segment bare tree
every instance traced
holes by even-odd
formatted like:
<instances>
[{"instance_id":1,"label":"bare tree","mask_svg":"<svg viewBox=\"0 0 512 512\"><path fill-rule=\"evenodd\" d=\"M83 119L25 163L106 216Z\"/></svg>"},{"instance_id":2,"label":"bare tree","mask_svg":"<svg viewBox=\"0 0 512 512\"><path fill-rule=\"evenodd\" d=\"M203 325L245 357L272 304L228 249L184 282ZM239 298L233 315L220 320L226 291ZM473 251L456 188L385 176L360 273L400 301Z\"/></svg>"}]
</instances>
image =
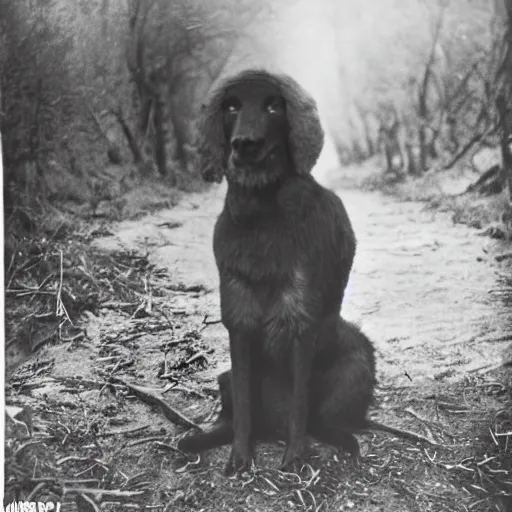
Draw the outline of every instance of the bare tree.
<instances>
[{"instance_id":1,"label":"bare tree","mask_svg":"<svg viewBox=\"0 0 512 512\"><path fill-rule=\"evenodd\" d=\"M393 173L398 176L402 172L407 173L416 174L417 170L413 156L412 149L412 144L406 140L406 129L404 119L401 119L396 107L393 103L385 103L380 107L379 116L380 122L378 143L381 151L384 155L386 164L386 172Z\"/></svg>"},{"instance_id":2,"label":"bare tree","mask_svg":"<svg viewBox=\"0 0 512 512\"><path fill-rule=\"evenodd\" d=\"M268 4L257 4L226 2L214 5L204 0L169 2L162 0L131 0L129 6L129 34L126 54L128 67L135 87L134 103L138 118L136 134L130 138L138 141L138 145L143 147L150 143L158 172L175 182L176 169L186 170L187 166L187 147L190 141L199 90L204 91L224 69L240 39L245 37L245 28L254 21L254 17L263 13Z\"/></svg>"},{"instance_id":3,"label":"bare tree","mask_svg":"<svg viewBox=\"0 0 512 512\"><path fill-rule=\"evenodd\" d=\"M505 35L506 46L507 48L503 64L503 77L504 83L502 91L497 100L497 108L499 113L501 134L500 141L502 160L502 179L508 190L509 200L512 204L512 108L511 104L512 100L512 0L504 0L507 14L507 29Z\"/></svg>"},{"instance_id":4,"label":"bare tree","mask_svg":"<svg viewBox=\"0 0 512 512\"><path fill-rule=\"evenodd\" d=\"M493 44L485 59L472 65L469 76L476 73L482 83L482 93L476 102L478 111L471 137L446 166L450 167L476 145L482 143L488 135L497 134L501 155L501 165L496 165L487 170L476 182L468 187L468 191L474 191L484 194L495 194L507 190L510 204L508 210L512 207L512 80L512 0L496 0L495 4L496 8L496 36Z\"/></svg>"},{"instance_id":5,"label":"bare tree","mask_svg":"<svg viewBox=\"0 0 512 512\"><path fill-rule=\"evenodd\" d=\"M437 154L435 147L436 140L439 132L439 128L432 128L432 120L433 114L432 109L429 104L429 98L435 93L441 97L441 88L437 77L434 71L434 64L440 43L440 39L446 3L442 3L433 29L433 34L431 47L422 77L419 83L417 94L418 141L419 147L419 159L417 167L422 172L427 170L429 157L435 158Z\"/></svg>"},{"instance_id":6,"label":"bare tree","mask_svg":"<svg viewBox=\"0 0 512 512\"><path fill-rule=\"evenodd\" d=\"M20 194L30 195L39 192L45 185L45 171L48 161L55 156L70 120L77 114L68 92L71 78L66 62L71 40L54 22L57 11L53 1L35 4L31 2L0 0L0 31L2 35L0 55L0 86L2 90L1 113L0 120L4 154L4 181L6 189L16 188Z\"/></svg>"}]
</instances>

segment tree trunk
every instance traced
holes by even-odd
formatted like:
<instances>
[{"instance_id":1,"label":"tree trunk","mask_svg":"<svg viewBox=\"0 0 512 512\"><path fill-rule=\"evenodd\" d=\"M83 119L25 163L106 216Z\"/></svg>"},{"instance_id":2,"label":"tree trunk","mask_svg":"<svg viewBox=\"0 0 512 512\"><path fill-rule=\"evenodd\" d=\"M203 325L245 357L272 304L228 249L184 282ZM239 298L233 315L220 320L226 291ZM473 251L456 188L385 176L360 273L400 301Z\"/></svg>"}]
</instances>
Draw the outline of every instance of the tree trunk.
<instances>
[{"instance_id":1,"label":"tree trunk","mask_svg":"<svg viewBox=\"0 0 512 512\"><path fill-rule=\"evenodd\" d=\"M498 97L497 102L498 111L500 116L501 138L501 146L504 184L506 184L509 194L509 201L512 202L512 111L511 107L512 91L512 0L505 0L505 5L508 17L508 25L506 33L507 49L504 72L505 74L505 85L503 94Z\"/></svg>"},{"instance_id":2,"label":"tree trunk","mask_svg":"<svg viewBox=\"0 0 512 512\"><path fill-rule=\"evenodd\" d=\"M164 105L162 100L159 97L155 102L154 118L155 132L155 160L160 176L166 176L168 171L167 166L166 144L165 125L164 116L165 118L164 109Z\"/></svg>"},{"instance_id":3,"label":"tree trunk","mask_svg":"<svg viewBox=\"0 0 512 512\"><path fill-rule=\"evenodd\" d=\"M132 154L134 163L139 165L143 160L142 153L138 145L136 138L129 127L120 110L113 111L113 112L119 123L126 138L129 145L130 150Z\"/></svg>"},{"instance_id":4,"label":"tree trunk","mask_svg":"<svg viewBox=\"0 0 512 512\"><path fill-rule=\"evenodd\" d=\"M512 201L512 111L509 104L505 98L504 94L500 94L496 100L497 108L499 114L501 135L500 140L501 157L502 163L501 182L507 187L509 196L509 201Z\"/></svg>"},{"instance_id":5,"label":"tree trunk","mask_svg":"<svg viewBox=\"0 0 512 512\"><path fill-rule=\"evenodd\" d=\"M155 146L155 161L160 174L167 177L171 186L176 185L177 143L176 136L172 122L172 112L170 112L168 85L161 82L157 88L154 106Z\"/></svg>"},{"instance_id":6,"label":"tree trunk","mask_svg":"<svg viewBox=\"0 0 512 512\"><path fill-rule=\"evenodd\" d=\"M427 152L426 131L425 127L426 123L427 110L425 98L421 95L420 95L418 111L419 113L418 139L419 147L419 159L418 166L421 173L427 170Z\"/></svg>"},{"instance_id":7,"label":"tree trunk","mask_svg":"<svg viewBox=\"0 0 512 512\"><path fill-rule=\"evenodd\" d=\"M367 113L360 107L356 104L356 108L360 117L364 133L365 140L366 144L366 153L365 157L370 158L376 154L375 142L372 136L370 125L368 120Z\"/></svg>"},{"instance_id":8,"label":"tree trunk","mask_svg":"<svg viewBox=\"0 0 512 512\"><path fill-rule=\"evenodd\" d=\"M404 166L408 175L414 175L418 174L412 143L410 142L405 142L404 146L404 153L405 157Z\"/></svg>"}]
</instances>

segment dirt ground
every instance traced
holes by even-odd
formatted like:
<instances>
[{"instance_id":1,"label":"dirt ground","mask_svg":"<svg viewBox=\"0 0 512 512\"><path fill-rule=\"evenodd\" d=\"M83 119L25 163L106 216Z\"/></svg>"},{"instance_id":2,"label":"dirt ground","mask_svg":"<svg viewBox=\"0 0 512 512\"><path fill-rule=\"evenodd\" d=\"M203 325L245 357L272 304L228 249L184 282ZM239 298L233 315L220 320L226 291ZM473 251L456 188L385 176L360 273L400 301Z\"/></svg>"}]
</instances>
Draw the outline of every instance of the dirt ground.
<instances>
[{"instance_id":1,"label":"dirt ground","mask_svg":"<svg viewBox=\"0 0 512 512\"><path fill-rule=\"evenodd\" d=\"M156 270L147 275L145 299L141 304L112 303L82 317L86 336L75 342L44 347L12 375L7 392L7 403L30 409L30 426L37 427L17 463L34 466L31 479L19 487L48 493L65 488L64 510L188 510L192 511L355 510L394 512L406 511L511 510L511 463L504 467L502 455L512 450L512 434L501 431L500 414L507 406L507 373L501 367L512 338L512 287L510 259L499 257L511 249L502 242L478 236L475 230L452 222L450 215L430 210L416 202L401 202L382 194L349 188L337 177L332 183L346 205L358 239L356 259L344 304L343 316L358 323L376 345L379 386L372 418L423 435L425 442L412 443L381 433L361 435L362 457L356 462L328 447L313 443L303 475L287 475L276 470L284 446L260 445L255 471L229 480L221 474L229 449L216 449L198 459L188 458L176 450L176 440L188 431L180 418L166 419L164 409L153 400L157 396L195 422L207 423L215 412L217 393L216 376L230 365L226 332L220 323L217 278L211 244L214 221L222 206L225 184L184 198L175 208L108 226L109 235L95 238L93 245L107 252L145 254ZM130 383L143 388L129 391L123 383Z\"/></svg>"}]
</instances>

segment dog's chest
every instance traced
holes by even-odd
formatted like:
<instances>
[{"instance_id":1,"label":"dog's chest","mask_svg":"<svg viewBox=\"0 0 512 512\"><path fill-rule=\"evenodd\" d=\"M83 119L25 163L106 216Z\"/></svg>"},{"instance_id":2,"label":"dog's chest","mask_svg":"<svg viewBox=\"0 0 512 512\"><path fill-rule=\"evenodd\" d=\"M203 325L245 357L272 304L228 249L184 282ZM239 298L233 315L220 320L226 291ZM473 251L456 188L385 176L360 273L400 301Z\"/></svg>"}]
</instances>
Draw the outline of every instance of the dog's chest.
<instances>
[{"instance_id":1,"label":"dog's chest","mask_svg":"<svg viewBox=\"0 0 512 512\"><path fill-rule=\"evenodd\" d=\"M214 249L220 276L221 303L223 320L227 328L238 327L246 329L257 329L264 335L262 340L267 354L272 354L277 357L294 336L306 327L309 322L308 308L310 298L306 292L308 285L308 277L301 252L292 232L286 235L286 229L277 224L273 226L266 225L263 229L228 230L224 231L221 226L215 230Z\"/></svg>"},{"instance_id":2,"label":"dog's chest","mask_svg":"<svg viewBox=\"0 0 512 512\"><path fill-rule=\"evenodd\" d=\"M247 226L236 226L220 218L214 236L214 252L219 273L234 275L247 282L260 288L266 283L273 288L285 285L292 268L296 267L301 253L294 226L285 219L279 219L267 220Z\"/></svg>"}]
</instances>

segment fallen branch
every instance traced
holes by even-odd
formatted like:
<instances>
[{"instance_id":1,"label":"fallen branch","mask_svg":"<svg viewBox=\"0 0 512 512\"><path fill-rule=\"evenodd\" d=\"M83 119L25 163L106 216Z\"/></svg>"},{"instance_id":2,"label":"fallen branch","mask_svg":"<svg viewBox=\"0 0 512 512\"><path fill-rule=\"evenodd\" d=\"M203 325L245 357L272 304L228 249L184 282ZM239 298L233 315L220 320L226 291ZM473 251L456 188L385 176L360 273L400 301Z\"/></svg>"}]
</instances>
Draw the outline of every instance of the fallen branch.
<instances>
[{"instance_id":1,"label":"fallen branch","mask_svg":"<svg viewBox=\"0 0 512 512\"><path fill-rule=\"evenodd\" d=\"M180 412L172 407L163 400L160 397L144 388L127 382L122 379L115 377L111 377L109 382L116 382L125 386L143 401L151 405L157 405L168 420L176 424L190 428L188 429L194 428L202 431L201 427L186 417Z\"/></svg>"},{"instance_id":2,"label":"fallen branch","mask_svg":"<svg viewBox=\"0 0 512 512\"><path fill-rule=\"evenodd\" d=\"M424 436L410 431L401 429L394 427L389 426L370 419L369 430L378 430L396 435L397 436L417 442L427 443L434 446L439 446L439 443Z\"/></svg>"},{"instance_id":3,"label":"fallen branch","mask_svg":"<svg viewBox=\"0 0 512 512\"><path fill-rule=\"evenodd\" d=\"M480 188L490 180L499 176L500 170L500 165L495 165L483 173L477 180L477 181L469 185L466 189L464 193L468 193L476 191Z\"/></svg>"},{"instance_id":4,"label":"fallen branch","mask_svg":"<svg viewBox=\"0 0 512 512\"><path fill-rule=\"evenodd\" d=\"M135 136L129 126L127 122L124 118L122 112L120 108L116 109L112 109L111 112L115 117L120 125L124 135L128 143L135 164L141 164L144 160L143 155Z\"/></svg>"},{"instance_id":5,"label":"fallen branch","mask_svg":"<svg viewBox=\"0 0 512 512\"><path fill-rule=\"evenodd\" d=\"M455 164L467 154L472 147L486 136L491 130L486 131L488 132L482 133L477 133L473 135L470 139L456 155L446 164L443 167L444 170L448 170L452 168Z\"/></svg>"}]
</instances>

